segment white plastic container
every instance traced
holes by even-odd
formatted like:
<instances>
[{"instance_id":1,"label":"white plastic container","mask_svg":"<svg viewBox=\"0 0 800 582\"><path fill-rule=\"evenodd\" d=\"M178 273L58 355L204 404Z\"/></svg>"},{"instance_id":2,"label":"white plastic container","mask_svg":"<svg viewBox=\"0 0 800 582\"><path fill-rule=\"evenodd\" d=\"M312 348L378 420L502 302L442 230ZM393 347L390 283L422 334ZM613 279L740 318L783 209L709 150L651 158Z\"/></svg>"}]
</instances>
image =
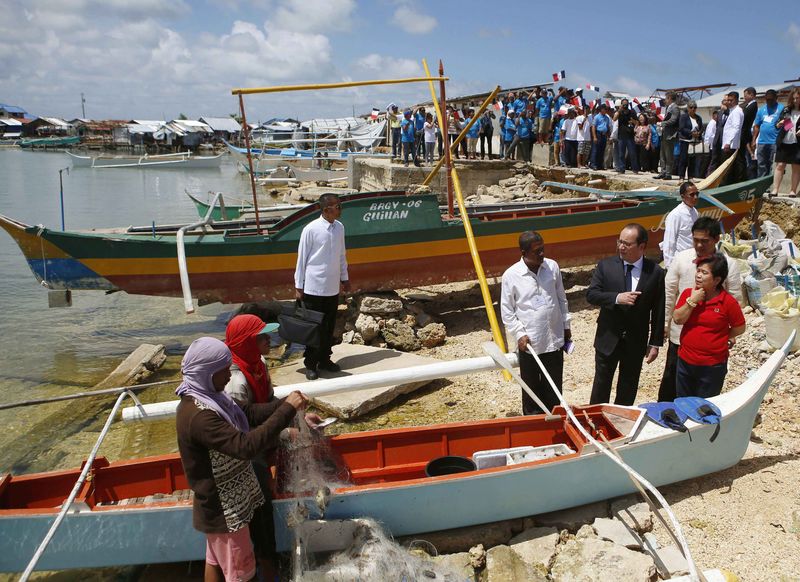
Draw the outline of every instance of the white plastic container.
<instances>
[{"instance_id":1,"label":"white plastic container","mask_svg":"<svg viewBox=\"0 0 800 582\"><path fill-rule=\"evenodd\" d=\"M501 449L478 451L472 455L472 459L476 466L477 470L502 466L506 466L509 454L512 453L533 451L535 447L531 446L523 446L521 447L516 447Z\"/></svg>"},{"instance_id":2,"label":"white plastic container","mask_svg":"<svg viewBox=\"0 0 800 582\"><path fill-rule=\"evenodd\" d=\"M556 444L537 447L531 447L531 450L525 451L518 451L508 453L507 465L511 465L530 462L571 454L575 452L564 444L560 443Z\"/></svg>"}]
</instances>

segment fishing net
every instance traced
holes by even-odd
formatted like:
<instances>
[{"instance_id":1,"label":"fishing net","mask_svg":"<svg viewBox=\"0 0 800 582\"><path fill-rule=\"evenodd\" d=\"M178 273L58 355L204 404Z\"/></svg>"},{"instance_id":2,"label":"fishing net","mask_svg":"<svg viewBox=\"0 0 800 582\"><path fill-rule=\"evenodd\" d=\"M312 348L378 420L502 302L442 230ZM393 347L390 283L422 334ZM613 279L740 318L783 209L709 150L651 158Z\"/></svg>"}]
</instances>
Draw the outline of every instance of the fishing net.
<instances>
[{"instance_id":1,"label":"fishing net","mask_svg":"<svg viewBox=\"0 0 800 582\"><path fill-rule=\"evenodd\" d=\"M351 485L349 471L341 459L334 452L327 437L309 427L299 414L293 426L283 439L280 453L278 487L281 492L298 496L298 501L287 517L287 523L293 531L295 540L292 557L292 580L307 582L325 581L338 582L380 582L430 580L451 581L462 580L463 576L451 568L433 561L430 556L437 554L434 547L404 548L393 540L376 521L368 518L350 519L342 530L342 523L334 524L341 543L340 547L333 551L313 551L312 531L318 531L324 522L310 521L323 519L331 493L338 488Z\"/></svg>"}]
</instances>

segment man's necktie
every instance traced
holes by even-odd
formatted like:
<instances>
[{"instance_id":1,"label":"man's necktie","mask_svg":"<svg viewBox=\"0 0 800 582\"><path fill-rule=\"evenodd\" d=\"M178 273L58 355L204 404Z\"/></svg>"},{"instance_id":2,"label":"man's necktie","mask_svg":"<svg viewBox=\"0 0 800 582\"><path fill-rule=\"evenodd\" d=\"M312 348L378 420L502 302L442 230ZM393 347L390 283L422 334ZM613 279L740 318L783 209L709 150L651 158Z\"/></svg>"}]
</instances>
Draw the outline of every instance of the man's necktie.
<instances>
[{"instance_id":1,"label":"man's necktie","mask_svg":"<svg viewBox=\"0 0 800 582\"><path fill-rule=\"evenodd\" d=\"M625 288L626 292L632 292L632 271L635 265L631 264L626 264L625 281Z\"/></svg>"}]
</instances>

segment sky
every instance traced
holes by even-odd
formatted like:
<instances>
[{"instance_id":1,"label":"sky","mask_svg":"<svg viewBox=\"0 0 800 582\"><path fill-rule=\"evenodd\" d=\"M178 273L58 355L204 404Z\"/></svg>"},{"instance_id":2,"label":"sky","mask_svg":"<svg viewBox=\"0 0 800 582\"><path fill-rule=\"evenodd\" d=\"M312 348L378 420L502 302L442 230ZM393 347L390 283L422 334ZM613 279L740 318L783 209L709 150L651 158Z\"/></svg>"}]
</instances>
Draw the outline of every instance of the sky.
<instances>
[{"instance_id":1,"label":"sky","mask_svg":"<svg viewBox=\"0 0 800 582\"><path fill-rule=\"evenodd\" d=\"M728 82L743 85L765 85L800 77L800 16L796 0L771 0L768 18L752 0L672 0L635 11L633 3L610 4L576 0L561 3L538 0L517 3L459 0L0 0L0 103L20 106L36 116L81 117L81 92L85 97L86 117L93 119L176 119L181 113L191 118L228 115L238 110L238 99L229 92L234 88L423 76L421 61L425 57L434 75L440 58L444 61L448 95L457 96L549 81L554 71L566 70L566 86L596 85L601 89L644 95L657 88ZM245 100L249 122L284 116L302 119L363 114L392 102L402 106L430 99L426 83L246 96ZM586 90L588 100L598 95Z\"/></svg>"}]
</instances>

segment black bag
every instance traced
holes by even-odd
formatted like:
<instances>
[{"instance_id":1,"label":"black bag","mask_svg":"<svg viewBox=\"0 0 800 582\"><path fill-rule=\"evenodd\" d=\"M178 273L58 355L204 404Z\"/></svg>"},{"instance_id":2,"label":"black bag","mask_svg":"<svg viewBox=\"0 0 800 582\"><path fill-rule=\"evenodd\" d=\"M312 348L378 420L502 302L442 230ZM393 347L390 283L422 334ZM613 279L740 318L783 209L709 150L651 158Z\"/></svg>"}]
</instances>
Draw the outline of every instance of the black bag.
<instances>
[{"instance_id":1,"label":"black bag","mask_svg":"<svg viewBox=\"0 0 800 582\"><path fill-rule=\"evenodd\" d=\"M278 315L278 322L280 326L278 332L280 337L290 342L312 347L319 347L321 334L321 324L324 317L324 313L308 309L299 302L293 305L281 305L282 313Z\"/></svg>"}]
</instances>

